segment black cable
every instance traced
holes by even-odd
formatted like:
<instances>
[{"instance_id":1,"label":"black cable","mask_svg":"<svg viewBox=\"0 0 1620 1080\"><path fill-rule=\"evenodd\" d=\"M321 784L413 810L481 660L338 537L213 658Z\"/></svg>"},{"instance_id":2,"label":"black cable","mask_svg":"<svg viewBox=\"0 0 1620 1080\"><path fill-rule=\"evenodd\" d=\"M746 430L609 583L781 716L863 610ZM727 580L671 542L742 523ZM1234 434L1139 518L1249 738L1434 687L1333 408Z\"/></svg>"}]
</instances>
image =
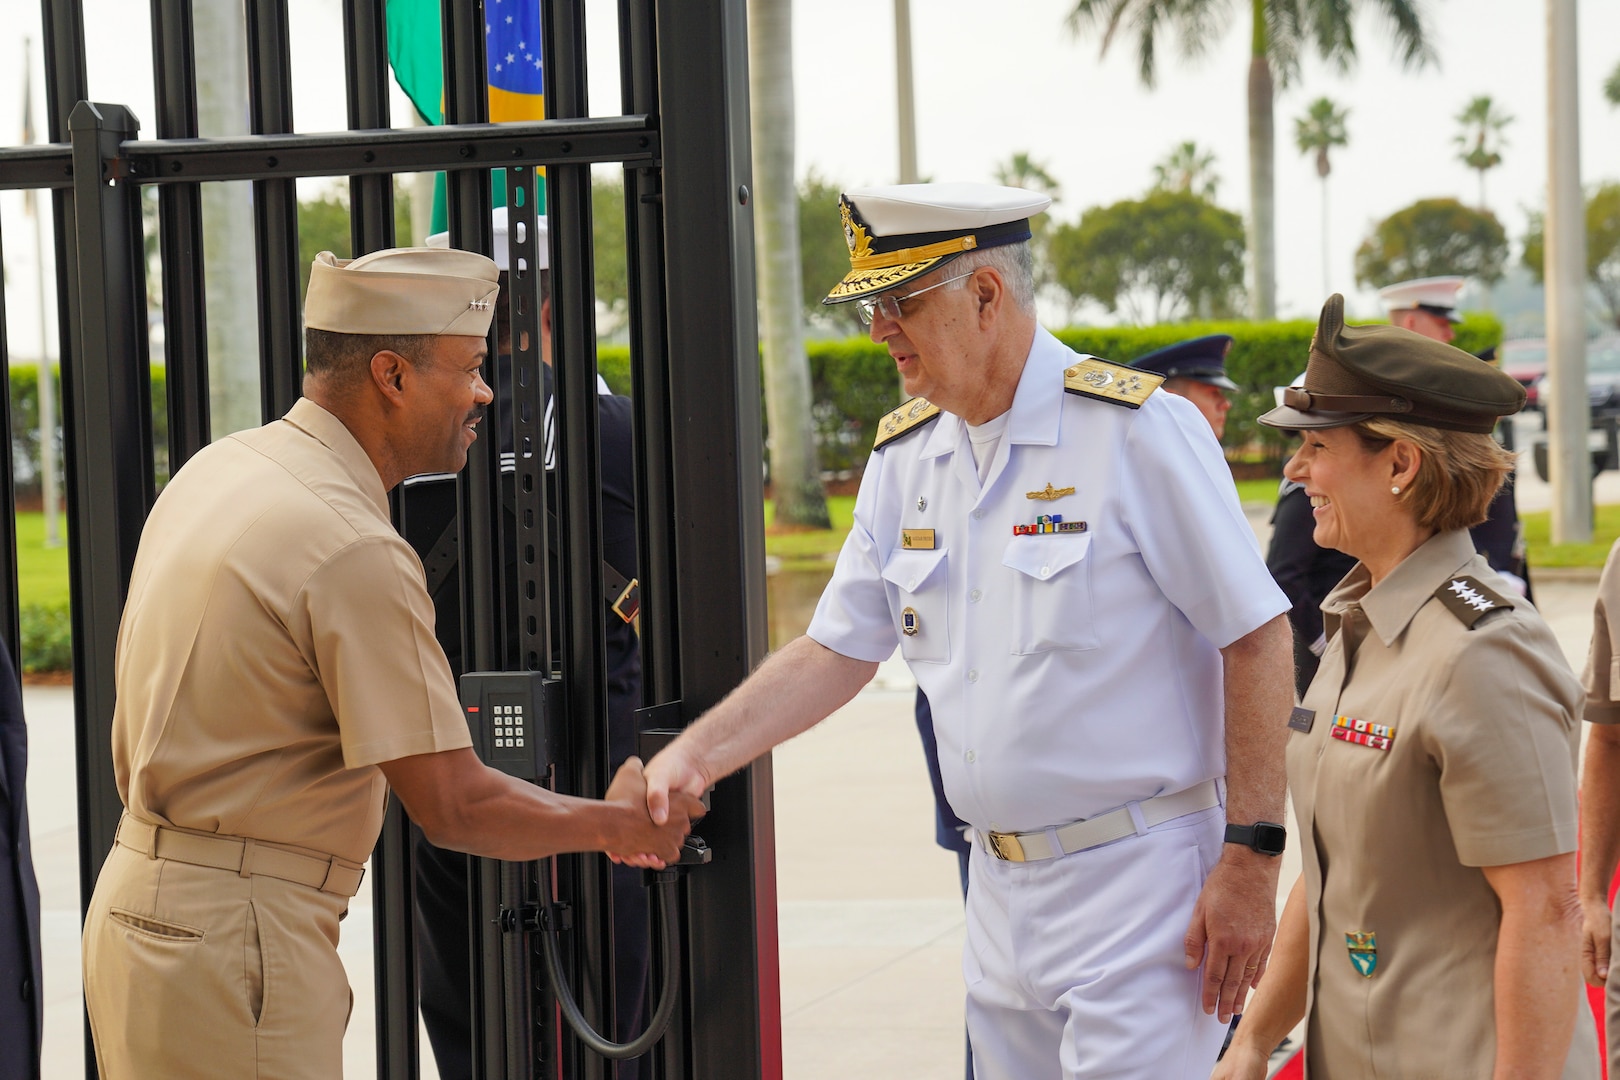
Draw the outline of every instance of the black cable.
<instances>
[{"instance_id":1,"label":"black cable","mask_svg":"<svg viewBox=\"0 0 1620 1080\"><path fill-rule=\"evenodd\" d=\"M638 1057L648 1052L663 1036L673 1015L679 974L679 948L674 931L672 910L676 900L675 885L678 875L671 870L659 872L657 877L659 928L663 943L663 982L658 1005L645 1031L631 1042L621 1044L610 1041L592 1028L574 1000L569 984L563 979L553 936L558 931L549 927L541 928L542 948L547 974L564 1018L585 1046L603 1057L620 1060Z\"/></svg>"}]
</instances>

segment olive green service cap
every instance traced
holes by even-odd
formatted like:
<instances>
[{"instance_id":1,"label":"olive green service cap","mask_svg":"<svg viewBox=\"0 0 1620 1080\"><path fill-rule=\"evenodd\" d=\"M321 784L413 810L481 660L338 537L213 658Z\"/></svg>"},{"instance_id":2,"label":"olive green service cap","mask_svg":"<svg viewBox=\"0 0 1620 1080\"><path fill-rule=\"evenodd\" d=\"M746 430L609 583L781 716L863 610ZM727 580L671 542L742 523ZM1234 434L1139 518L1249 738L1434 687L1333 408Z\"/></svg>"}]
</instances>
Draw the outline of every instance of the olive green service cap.
<instances>
[{"instance_id":1,"label":"olive green service cap","mask_svg":"<svg viewBox=\"0 0 1620 1080\"><path fill-rule=\"evenodd\" d=\"M1345 326L1343 295L1335 294L1325 303L1311 345L1303 386L1289 387L1282 392L1282 404L1258 418L1262 424L1283 429L1334 428L1381 416L1438 428L1481 433L1491 433L1498 418L1517 412L1525 404L1526 391L1515 379L1462 350L1398 327L1385 325Z\"/></svg>"},{"instance_id":2,"label":"olive green service cap","mask_svg":"<svg viewBox=\"0 0 1620 1080\"><path fill-rule=\"evenodd\" d=\"M484 255L453 249L404 248L380 250L352 260L337 259L331 252L320 252L313 262L304 307L304 323L307 328L347 334L487 336L495 311L498 271L495 263Z\"/></svg>"},{"instance_id":3,"label":"olive green service cap","mask_svg":"<svg viewBox=\"0 0 1620 1080\"><path fill-rule=\"evenodd\" d=\"M967 251L1027 241L1032 237L1029 218L1044 211L1052 201L1047 197L1024 189L979 183L951 182L851 189L840 195L840 211L852 268L822 302L828 306L883 292L939 268Z\"/></svg>"}]
</instances>

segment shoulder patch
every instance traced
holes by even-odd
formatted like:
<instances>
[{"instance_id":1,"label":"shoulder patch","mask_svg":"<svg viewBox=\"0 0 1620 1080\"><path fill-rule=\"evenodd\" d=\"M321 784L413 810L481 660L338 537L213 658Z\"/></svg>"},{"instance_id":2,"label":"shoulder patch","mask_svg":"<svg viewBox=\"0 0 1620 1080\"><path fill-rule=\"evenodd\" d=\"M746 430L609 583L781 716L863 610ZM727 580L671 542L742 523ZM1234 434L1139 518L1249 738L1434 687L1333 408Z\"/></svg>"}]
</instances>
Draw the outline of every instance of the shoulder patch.
<instances>
[{"instance_id":1,"label":"shoulder patch","mask_svg":"<svg viewBox=\"0 0 1620 1080\"><path fill-rule=\"evenodd\" d=\"M909 400L880 419L873 449L874 451L910 432L920 428L941 415L942 409L919 396Z\"/></svg>"},{"instance_id":2,"label":"shoulder patch","mask_svg":"<svg viewBox=\"0 0 1620 1080\"><path fill-rule=\"evenodd\" d=\"M1067 392L1089 397L1136 410L1164 381L1164 376L1093 357L1088 357L1064 370L1064 385Z\"/></svg>"},{"instance_id":3,"label":"shoulder patch","mask_svg":"<svg viewBox=\"0 0 1620 1080\"><path fill-rule=\"evenodd\" d=\"M1450 578L1434 594L1467 628L1472 629L1480 620L1493 611L1513 608L1512 603L1471 576L1459 575Z\"/></svg>"}]
</instances>

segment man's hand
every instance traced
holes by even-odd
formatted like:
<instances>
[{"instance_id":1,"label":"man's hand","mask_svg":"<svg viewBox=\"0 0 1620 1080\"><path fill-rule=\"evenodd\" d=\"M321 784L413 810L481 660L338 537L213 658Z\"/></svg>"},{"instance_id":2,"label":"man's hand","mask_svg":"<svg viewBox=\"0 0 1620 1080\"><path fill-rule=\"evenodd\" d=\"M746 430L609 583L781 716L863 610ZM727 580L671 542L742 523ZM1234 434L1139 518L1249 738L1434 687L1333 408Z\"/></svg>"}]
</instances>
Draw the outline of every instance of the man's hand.
<instances>
[{"instance_id":1,"label":"man's hand","mask_svg":"<svg viewBox=\"0 0 1620 1080\"><path fill-rule=\"evenodd\" d=\"M1236 1038L1214 1067L1210 1080L1265 1080L1269 1065L1269 1054L1257 1048L1239 1044Z\"/></svg>"},{"instance_id":2,"label":"man's hand","mask_svg":"<svg viewBox=\"0 0 1620 1080\"><path fill-rule=\"evenodd\" d=\"M1275 910L1278 867L1277 859L1229 846L1207 879L1197 901L1185 940L1186 966L1190 970L1204 964L1202 1003L1205 1014L1217 1014L1222 1023L1228 1023L1233 1014L1241 1012L1249 991L1259 984L1267 966L1275 930Z\"/></svg>"},{"instance_id":3,"label":"man's hand","mask_svg":"<svg viewBox=\"0 0 1620 1080\"><path fill-rule=\"evenodd\" d=\"M640 868L662 869L665 865L679 861L683 842L690 830L691 823L701 818L705 812L699 799L677 792L673 798L666 798L664 818L656 823L647 815L648 785L639 758L631 757L621 766L604 796L604 802L624 811L625 829L609 846L608 855L613 861Z\"/></svg>"},{"instance_id":4,"label":"man's hand","mask_svg":"<svg viewBox=\"0 0 1620 1080\"><path fill-rule=\"evenodd\" d=\"M1601 897L1583 897L1582 902L1583 922L1581 948L1581 963L1583 976L1588 984L1594 987L1604 987L1609 971L1611 947L1612 917L1605 899Z\"/></svg>"},{"instance_id":5,"label":"man's hand","mask_svg":"<svg viewBox=\"0 0 1620 1080\"><path fill-rule=\"evenodd\" d=\"M652 821L661 824L666 820L677 797L688 797L693 800L698 800L713 783L701 763L687 748L685 738L678 738L653 758L645 771L646 806Z\"/></svg>"}]
</instances>

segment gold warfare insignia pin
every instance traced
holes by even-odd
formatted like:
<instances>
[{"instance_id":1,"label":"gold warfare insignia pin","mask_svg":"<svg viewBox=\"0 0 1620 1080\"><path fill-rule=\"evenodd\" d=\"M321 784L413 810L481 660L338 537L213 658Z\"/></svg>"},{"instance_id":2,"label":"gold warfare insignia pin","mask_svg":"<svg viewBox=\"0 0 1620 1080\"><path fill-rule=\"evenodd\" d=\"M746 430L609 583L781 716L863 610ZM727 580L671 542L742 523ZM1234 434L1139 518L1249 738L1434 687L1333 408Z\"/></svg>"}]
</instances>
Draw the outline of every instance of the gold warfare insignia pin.
<instances>
[{"instance_id":1,"label":"gold warfare insignia pin","mask_svg":"<svg viewBox=\"0 0 1620 1080\"><path fill-rule=\"evenodd\" d=\"M920 397L909 400L879 419L873 450L878 449L911 431L919 428L941 415L939 407Z\"/></svg>"},{"instance_id":2,"label":"gold warfare insignia pin","mask_svg":"<svg viewBox=\"0 0 1620 1080\"><path fill-rule=\"evenodd\" d=\"M1043 490L1026 492L1026 498L1033 500L1052 501L1063 496L1075 494L1076 490L1075 486L1066 486L1062 488L1055 488L1049 481Z\"/></svg>"},{"instance_id":3,"label":"gold warfare insignia pin","mask_svg":"<svg viewBox=\"0 0 1620 1080\"><path fill-rule=\"evenodd\" d=\"M935 535L935 529L903 529L901 534L902 548L912 550L934 550L936 546Z\"/></svg>"},{"instance_id":4,"label":"gold warfare insignia pin","mask_svg":"<svg viewBox=\"0 0 1620 1080\"><path fill-rule=\"evenodd\" d=\"M1378 961L1376 933L1371 931L1346 932L1345 939L1350 961L1359 974L1366 978L1371 978L1377 969Z\"/></svg>"},{"instance_id":5,"label":"gold warfare insignia pin","mask_svg":"<svg viewBox=\"0 0 1620 1080\"><path fill-rule=\"evenodd\" d=\"M1133 409L1137 408L1164 382L1164 377L1155 373L1142 371L1094 357L1088 357L1065 369L1065 391Z\"/></svg>"},{"instance_id":6,"label":"gold warfare insignia pin","mask_svg":"<svg viewBox=\"0 0 1620 1080\"><path fill-rule=\"evenodd\" d=\"M904 608L901 614L902 630L905 636L912 637L917 636L920 630L920 620L914 608L908 606Z\"/></svg>"}]
</instances>

